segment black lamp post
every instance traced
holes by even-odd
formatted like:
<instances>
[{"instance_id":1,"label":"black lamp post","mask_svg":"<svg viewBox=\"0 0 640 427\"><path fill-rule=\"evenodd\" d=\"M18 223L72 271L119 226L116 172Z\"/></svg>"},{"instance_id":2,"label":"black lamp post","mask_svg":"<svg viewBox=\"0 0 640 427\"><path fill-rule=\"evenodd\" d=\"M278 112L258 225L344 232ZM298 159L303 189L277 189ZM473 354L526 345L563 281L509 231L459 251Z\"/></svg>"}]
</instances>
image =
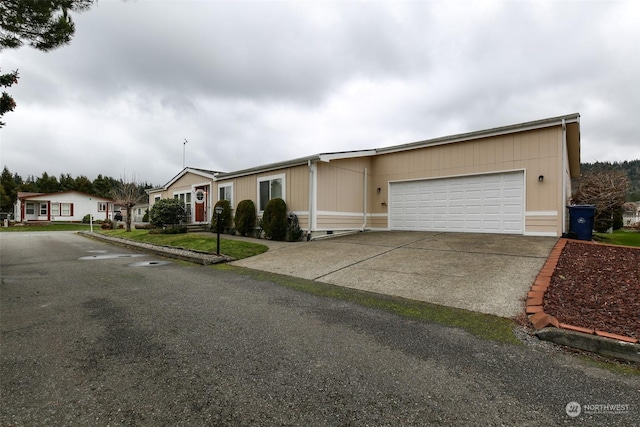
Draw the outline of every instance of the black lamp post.
<instances>
[{"instance_id":1,"label":"black lamp post","mask_svg":"<svg viewBox=\"0 0 640 427\"><path fill-rule=\"evenodd\" d=\"M216 206L215 208L216 218L216 222L217 242L217 255L220 255L220 215L222 214L223 210L222 206Z\"/></svg>"}]
</instances>

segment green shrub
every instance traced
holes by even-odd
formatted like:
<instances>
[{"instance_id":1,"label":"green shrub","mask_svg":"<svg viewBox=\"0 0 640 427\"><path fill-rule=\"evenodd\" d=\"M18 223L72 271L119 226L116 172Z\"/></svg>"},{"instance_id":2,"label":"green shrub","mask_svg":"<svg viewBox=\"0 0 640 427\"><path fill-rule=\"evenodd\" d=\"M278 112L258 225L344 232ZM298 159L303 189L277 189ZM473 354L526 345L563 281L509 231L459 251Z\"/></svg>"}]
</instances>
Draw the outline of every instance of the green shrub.
<instances>
[{"instance_id":1,"label":"green shrub","mask_svg":"<svg viewBox=\"0 0 640 427\"><path fill-rule=\"evenodd\" d=\"M613 230L617 230L621 229L624 225L623 215L623 211L622 208L618 208L613 211L613 222L612 227L613 225Z\"/></svg>"},{"instance_id":2,"label":"green shrub","mask_svg":"<svg viewBox=\"0 0 640 427\"><path fill-rule=\"evenodd\" d=\"M270 200L267 204L264 211L262 219L262 223L265 234L266 237L273 240L282 241L286 240L287 230L287 219L286 204L282 198L276 198Z\"/></svg>"},{"instance_id":3,"label":"green shrub","mask_svg":"<svg viewBox=\"0 0 640 427\"><path fill-rule=\"evenodd\" d=\"M91 216L92 215L88 214L84 216L82 220L82 223L87 224L89 224L91 221Z\"/></svg>"},{"instance_id":4,"label":"green shrub","mask_svg":"<svg viewBox=\"0 0 640 427\"><path fill-rule=\"evenodd\" d=\"M136 224L135 227L135 229L141 230L142 229L150 230L156 228L151 224Z\"/></svg>"},{"instance_id":5,"label":"green shrub","mask_svg":"<svg viewBox=\"0 0 640 427\"><path fill-rule=\"evenodd\" d=\"M213 214L211 222L211 228L214 233L218 230L218 216L215 212L215 209L220 206L224 209L219 216L220 222L220 232L225 232L225 230L231 227L231 209L230 204L228 200L219 200L214 207Z\"/></svg>"},{"instance_id":6,"label":"green shrub","mask_svg":"<svg viewBox=\"0 0 640 427\"><path fill-rule=\"evenodd\" d=\"M160 228L155 228L150 230L148 234L176 234L187 233L188 230L187 227L182 227L178 226L176 227L170 226L172 227Z\"/></svg>"},{"instance_id":7,"label":"green shrub","mask_svg":"<svg viewBox=\"0 0 640 427\"><path fill-rule=\"evenodd\" d=\"M161 199L155 203L149 212L149 218L150 222L153 226L161 228L167 225L173 225L181 223L184 219L186 215L186 211L183 202L178 199Z\"/></svg>"},{"instance_id":8,"label":"green shrub","mask_svg":"<svg viewBox=\"0 0 640 427\"><path fill-rule=\"evenodd\" d=\"M145 213L142 220L144 222L149 222L149 209L147 209L146 208Z\"/></svg>"},{"instance_id":9,"label":"green shrub","mask_svg":"<svg viewBox=\"0 0 640 427\"><path fill-rule=\"evenodd\" d=\"M254 202L251 200L242 200L237 206L235 211L234 222L236 230L240 235L245 236L252 233L254 229L256 222L256 210Z\"/></svg>"}]
</instances>

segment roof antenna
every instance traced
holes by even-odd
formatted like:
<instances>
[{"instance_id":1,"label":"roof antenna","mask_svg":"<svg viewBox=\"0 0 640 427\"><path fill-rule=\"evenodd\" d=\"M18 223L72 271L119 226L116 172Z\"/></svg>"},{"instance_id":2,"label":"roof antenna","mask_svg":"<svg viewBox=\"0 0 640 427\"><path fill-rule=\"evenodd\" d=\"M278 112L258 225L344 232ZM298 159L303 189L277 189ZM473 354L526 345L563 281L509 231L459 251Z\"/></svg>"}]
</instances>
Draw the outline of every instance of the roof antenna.
<instances>
[{"instance_id":1,"label":"roof antenna","mask_svg":"<svg viewBox=\"0 0 640 427\"><path fill-rule=\"evenodd\" d=\"M185 161L186 145L188 142L186 138L185 137L183 144L183 170L185 167Z\"/></svg>"}]
</instances>

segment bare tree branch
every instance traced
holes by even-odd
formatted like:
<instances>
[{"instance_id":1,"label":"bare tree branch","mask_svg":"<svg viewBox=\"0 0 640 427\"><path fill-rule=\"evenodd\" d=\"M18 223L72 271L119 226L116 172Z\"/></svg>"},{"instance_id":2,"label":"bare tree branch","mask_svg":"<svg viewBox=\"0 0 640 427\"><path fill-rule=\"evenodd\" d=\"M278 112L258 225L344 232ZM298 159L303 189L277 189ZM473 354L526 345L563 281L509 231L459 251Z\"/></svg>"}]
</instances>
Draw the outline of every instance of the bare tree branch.
<instances>
[{"instance_id":1,"label":"bare tree branch","mask_svg":"<svg viewBox=\"0 0 640 427\"><path fill-rule=\"evenodd\" d=\"M126 231L131 232L131 218L132 208L137 204L147 199L147 196L141 189L139 185L131 182L127 182L123 179L120 179L112 191L112 196L116 204L117 204L126 208Z\"/></svg>"}]
</instances>

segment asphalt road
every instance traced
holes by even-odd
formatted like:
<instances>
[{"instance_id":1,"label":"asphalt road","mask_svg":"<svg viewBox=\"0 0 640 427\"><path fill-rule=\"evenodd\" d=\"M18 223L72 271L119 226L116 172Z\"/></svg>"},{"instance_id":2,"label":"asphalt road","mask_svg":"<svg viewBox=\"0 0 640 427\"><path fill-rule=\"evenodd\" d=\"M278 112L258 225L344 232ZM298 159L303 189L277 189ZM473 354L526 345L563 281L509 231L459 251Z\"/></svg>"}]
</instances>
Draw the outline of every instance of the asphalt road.
<instances>
[{"instance_id":1,"label":"asphalt road","mask_svg":"<svg viewBox=\"0 0 640 427\"><path fill-rule=\"evenodd\" d=\"M413 321L342 301L317 297L229 271L179 263L147 264L161 260L72 234L62 233L0 233L1 301L0 426L71 425L275 425L317 426L368 425L636 425L640 417L640 377L603 369L575 356L540 346L518 346L481 340L459 330ZM580 403L581 413L575 417L567 416L566 405L573 401Z\"/></svg>"}]
</instances>

